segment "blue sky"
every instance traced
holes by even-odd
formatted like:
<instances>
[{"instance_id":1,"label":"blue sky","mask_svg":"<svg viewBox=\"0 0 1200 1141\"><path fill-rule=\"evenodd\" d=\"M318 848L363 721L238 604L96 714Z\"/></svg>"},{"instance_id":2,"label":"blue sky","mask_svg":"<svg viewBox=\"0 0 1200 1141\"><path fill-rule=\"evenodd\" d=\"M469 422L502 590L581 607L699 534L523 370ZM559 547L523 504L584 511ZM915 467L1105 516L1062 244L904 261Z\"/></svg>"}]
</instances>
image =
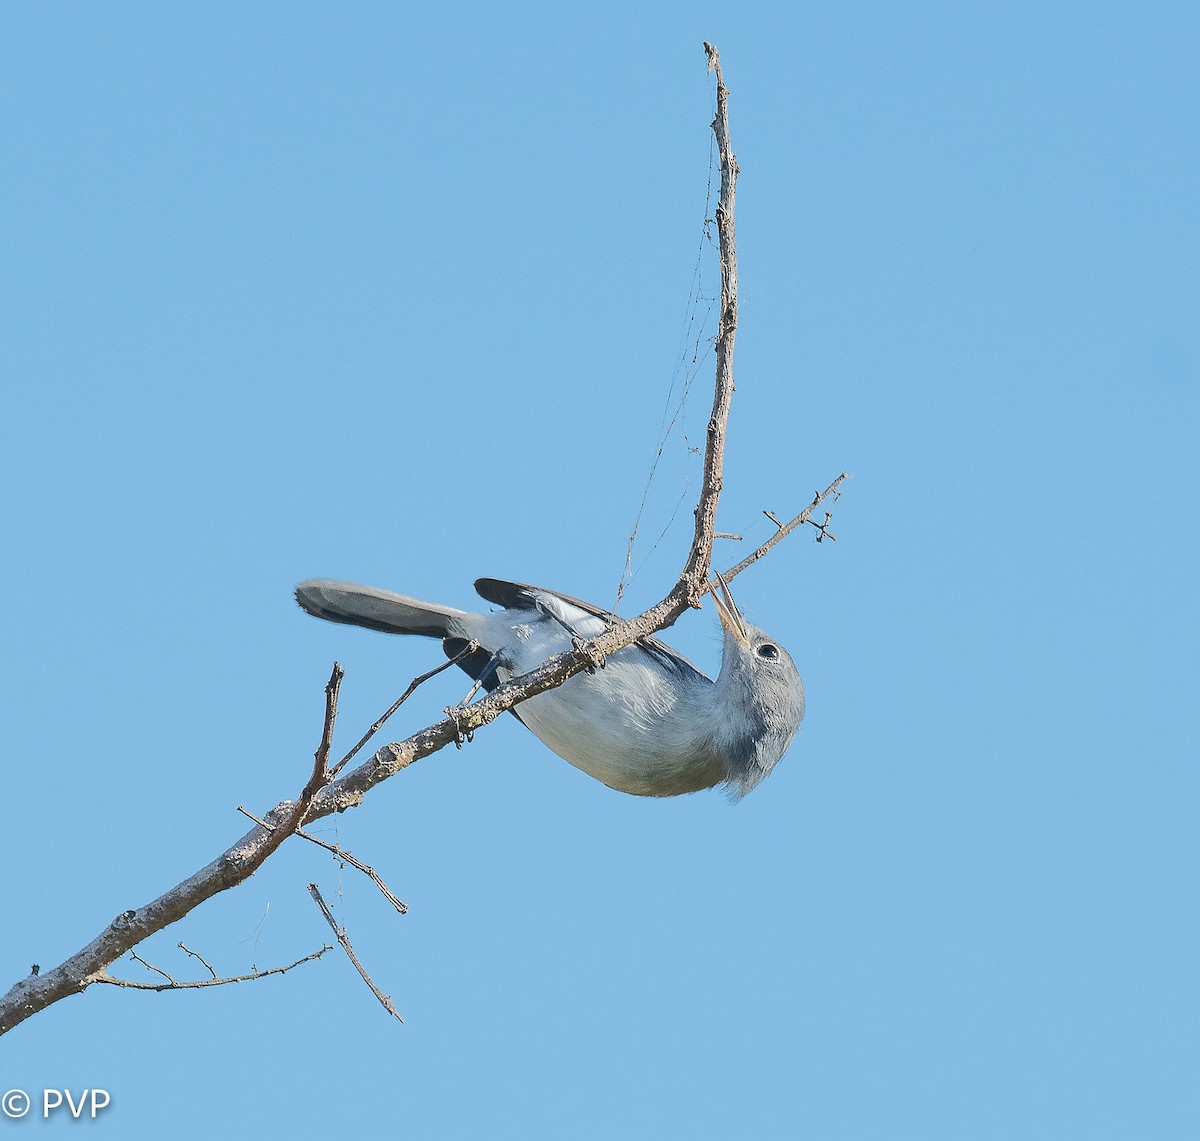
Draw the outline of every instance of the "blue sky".
<instances>
[{"instance_id":1,"label":"blue sky","mask_svg":"<svg viewBox=\"0 0 1200 1141\"><path fill-rule=\"evenodd\" d=\"M738 160L742 314L721 526L757 542L843 468L851 473L826 545L799 534L736 584L746 614L788 646L804 675L810 711L796 743L769 781L736 807L712 793L658 803L615 794L553 757L511 719L408 770L320 832L374 865L412 909L398 918L365 880L300 842L141 950L186 977L180 938L226 974L293 961L327 938L304 885L316 879L406 1025L390 1022L338 954L279 978L207 992L155 995L94 988L22 1025L0 1047L0 1088L107 1088L114 1103L89 1129L120 1137L248 1135L265 1116L281 1129L423 1137L1183 1138L1197 1135L1196 661L1197 195L1195 12L1188 4L1035 4L644 6L20 5L0 13L3 374L0 462L6 512L6 916L0 954L4 983L61 959L215 855L244 830L238 803L260 812L302 787L319 734L323 685L334 657L346 667L339 741L350 742L437 653L435 645L312 622L290 600L296 580L328 574L468 607L478 575L520 578L611 604L677 361L703 232L712 98L700 41L722 49ZM651 540L697 483L711 371L704 364L659 468L641 534ZM690 505L656 547L643 540L624 612L660 598L687 548ZM708 609L666 635L702 668L717 668L719 627ZM462 678L443 674L396 717L396 734L419 728L464 691ZM705 250L700 289L716 290L715 259ZM29 1136L67 1125L25 1120Z\"/></svg>"}]
</instances>

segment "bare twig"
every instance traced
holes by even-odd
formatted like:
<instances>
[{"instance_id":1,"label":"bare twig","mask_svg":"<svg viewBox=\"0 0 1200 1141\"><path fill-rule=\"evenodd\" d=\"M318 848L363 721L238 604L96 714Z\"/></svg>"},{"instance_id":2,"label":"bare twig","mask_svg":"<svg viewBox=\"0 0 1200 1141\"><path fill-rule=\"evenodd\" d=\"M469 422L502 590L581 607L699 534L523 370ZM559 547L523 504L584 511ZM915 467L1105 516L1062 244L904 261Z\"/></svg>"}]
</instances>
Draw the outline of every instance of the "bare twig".
<instances>
[{"instance_id":1,"label":"bare twig","mask_svg":"<svg viewBox=\"0 0 1200 1141\"><path fill-rule=\"evenodd\" d=\"M328 765L328 759L332 749L334 729L337 713L337 703L340 685L346 671L335 660L330 678L326 686L326 705L322 736L315 754L315 760L312 780L317 783L318 787L327 783L331 777Z\"/></svg>"},{"instance_id":2,"label":"bare twig","mask_svg":"<svg viewBox=\"0 0 1200 1141\"><path fill-rule=\"evenodd\" d=\"M173 980L162 984L137 982L112 976L105 971L97 973L91 981L123 988L160 992L174 990L196 989L255 980L278 974L284 974L302 964L319 958L332 949L332 945L324 945L321 949L284 966L254 971L238 976L218 977L214 974L213 978L180 982ZM158 973L166 974L134 955L135 959Z\"/></svg>"},{"instance_id":3,"label":"bare twig","mask_svg":"<svg viewBox=\"0 0 1200 1141\"><path fill-rule=\"evenodd\" d=\"M19 980L0 1000L0 1035L46 1006L70 994L81 992L94 982L122 984L106 974L107 967L150 935L167 927L218 892L238 885L255 872L308 815L319 795L328 785L327 756L319 745L315 755L312 774L296 802L282 802L266 816L267 827L257 827L213 861L141 909L125 909L85 947L46 974ZM331 736L342 669L335 663L326 691L326 709L322 741ZM171 979L164 971L139 959L145 966ZM184 985L170 981L167 987Z\"/></svg>"},{"instance_id":4,"label":"bare twig","mask_svg":"<svg viewBox=\"0 0 1200 1141\"><path fill-rule=\"evenodd\" d=\"M294 834L330 852L340 861L351 866L367 875L393 907L401 914L407 914L408 906L396 896L373 868L363 863L339 845L331 844L298 827ZM239 805L237 810L263 828L272 828L270 825Z\"/></svg>"},{"instance_id":5,"label":"bare twig","mask_svg":"<svg viewBox=\"0 0 1200 1141\"><path fill-rule=\"evenodd\" d=\"M151 971L160 974L166 979L169 986L174 986L178 985L173 977L166 971L150 963L136 953L131 951L131 958L140 963Z\"/></svg>"},{"instance_id":6,"label":"bare twig","mask_svg":"<svg viewBox=\"0 0 1200 1141\"><path fill-rule=\"evenodd\" d=\"M275 830L275 825L266 821L252 813L242 805L238 805L235 810L244 815L260 827L271 832Z\"/></svg>"},{"instance_id":7,"label":"bare twig","mask_svg":"<svg viewBox=\"0 0 1200 1141\"><path fill-rule=\"evenodd\" d=\"M217 972L212 967L203 957L189 948L180 940L178 947L184 951L189 956L197 959L209 972L213 980L218 978Z\"/></svg>"},{"instance_id":8,"label":"bare twig","mask_svg":"<svg viewBox=\"0 0 1200 1141\"><path fill-rule=\"evenodd\" d=\"M275 848L298 828L305 818L315 798L329 783L331 779L328 763L337 713L337 704L340 685L345 671L335 662L325 689L326 702L321 740L315 753L312 772L308 782L282 825L274 822L271 835L276 836Z\"/></svg>"},{"instance_id":9,"label":"bare twig","mask_svg":"<svg viewBox=\"0 0 1200 1141\"><path fill-rule=\"evenodd\" d=\"M824 519L820 524L810 517L796 520L799 522L804 522L810 524L817 530L816 541L821 542L826 539L836 542L836 536L829 532L828 525L832 518L832 512L826 511ZM763 510L763 514L774 523L780 531L790 530L790 524L783 524L772 512ZM817 492L815 502L820 502L823 493Z\"/></svg>"},{"instance_id":10,"label":"bare twig","mask_svg":"<svg viewBox=\"0 0 1200 1141\"><path fill-rule=\"evenodd\" d=\"M315 883L309 883L308 889L312 897L332 929L339 943L363 980L386 1011L402 1023L402 1018L395 1009L389 996L383 994L371 978L356 955L343 928L339 926Z\"/></svg>"},{"instance_id":11,"label":"bare twig","mask_svg":"<svg viewBox=\"0 0 1200 1141\"><path fill-rule=\"evenodd\" d=\"M692 545L678 584L688 606L697 606L708 580L717 505L723 483L722 476L726 428L734 386L733 357L738 319L738 281L734 218L738 166L730 141L728 115L728 95L716 47L705 41L704 46L710 71L716 74L716 113L712 125L720 160L720 186L715 216L718 231L721 278L721 301L716 350L716 371L713 406L708 424L702 486L695 514L695 528Z\"/></svg>"},{"instance_id":12,"label":"bare twig","mask_svg":"<svg viewBox=\"0 0 1200 1141\"><path fill-rule=\"evenodd\" d=\"M823 491L815 493L814 499L797 515L786 523L781 523L771 512L763 512L776 524L777 530L769 539L734 566L723 572L722 576L727 582L758 560L765 556L773 547L797 527L805 523L811 523L810 514L827 499L832 496L835 500L840 494L840 487L844 480L848 478L847 473L842 473ZM832 515L826 512L825 524L812 524L818 528L818 541L823 537L836 538L825 530ZM716 578L709 584L711 589L716 587Z\"/></svg>"},{"instance_id":13,"label":"bare twig","mask_svg":"<svg viewBox=\"0 0 1200 1141\"><path fill-rule=\"evenodd\" d=\"M347 864L368 876L388 902L401 914L407 914L408 905L397 897L373 868L360 861L351 853L338 845L331 844L313 835L302 828L298 828L296 835L327 850L338 860Z\"/></svg>"},{"instance_id":14,"label":"bare twig","mask_svg":"<svg viewBox=\"0 0 1200 1141\"><path fill-rule=\"evenodd\" d=\"M336 777L345 766L380 729L421 684L448 668L457 664L479 648L477 642L471 641L455 656L413 679L405 691L369 729L350 751L335 765L331 772L331 777Z\"/></svg>"}]
</instances>

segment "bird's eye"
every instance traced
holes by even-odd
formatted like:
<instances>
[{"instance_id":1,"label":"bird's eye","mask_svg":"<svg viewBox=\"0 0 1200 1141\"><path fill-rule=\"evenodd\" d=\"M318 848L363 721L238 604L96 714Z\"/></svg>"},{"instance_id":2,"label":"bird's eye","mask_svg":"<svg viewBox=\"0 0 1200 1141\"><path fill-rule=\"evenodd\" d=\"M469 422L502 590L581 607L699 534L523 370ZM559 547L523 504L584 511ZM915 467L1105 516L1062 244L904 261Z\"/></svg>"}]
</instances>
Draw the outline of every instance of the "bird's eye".
<instances>
[{"instance_id":1,"label":"bird's eye","mask_svg":"<svg viewBox=\"0 0 1200 1141\"><path fill-rule=\"evenodd\" d=\"M778 647L770 643L764 643L758 647L757 652L758 656L768 659L776 659L779 655L779 651Z\"/></svg>"}]
</instances>

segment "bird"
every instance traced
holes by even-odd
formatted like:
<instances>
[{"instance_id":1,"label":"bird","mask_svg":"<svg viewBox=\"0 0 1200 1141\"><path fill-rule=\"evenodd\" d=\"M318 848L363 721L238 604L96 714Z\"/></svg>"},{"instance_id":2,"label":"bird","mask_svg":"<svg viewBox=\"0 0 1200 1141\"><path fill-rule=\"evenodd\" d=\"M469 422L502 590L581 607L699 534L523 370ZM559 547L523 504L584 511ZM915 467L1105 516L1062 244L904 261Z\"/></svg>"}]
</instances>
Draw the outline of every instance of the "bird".
<instances>
[{"instance_id":1,"label":"bird","mask_svg":"<svg viewBox=\"0 0 1200 1141\"><path fill-rule=\"evenodd\" d=\"M804 688L794 660L776 640L744 620L722 578L721 593L711 592L723 628L722 666L714 681L660 639L649 635L609 656L600 669L582 673L510 710L543 744L572 765L617 791L645 797L672 797L722 785L731 800L740 800L769 774L787 750L805 714ZM478 614L377 588L334 579L308 579L294 589L300 608L318 618L384 632L442 639L443 652L473 678L488 690L605 631L618 618L612 613L556 591L493 578L480 578L473 583L479 596L500 609Z\"/></svg>"}]
</instances>

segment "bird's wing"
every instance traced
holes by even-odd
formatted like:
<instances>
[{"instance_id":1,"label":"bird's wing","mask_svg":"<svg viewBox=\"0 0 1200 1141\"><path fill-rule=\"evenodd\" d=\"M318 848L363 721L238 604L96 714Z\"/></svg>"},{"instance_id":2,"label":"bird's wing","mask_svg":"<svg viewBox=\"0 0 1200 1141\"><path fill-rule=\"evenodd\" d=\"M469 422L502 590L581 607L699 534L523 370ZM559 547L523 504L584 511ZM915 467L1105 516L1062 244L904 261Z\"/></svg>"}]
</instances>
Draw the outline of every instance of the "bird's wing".
<instances>
[{"instance_id":1,"label":"bird's wing","mask_svg":"<svg viewBox=\"0 0 1200 1141\"><path fill-rule=\"evenodd\" d=\"M480 578L473 583L477 592L485 600L509 610L541 610L538 596L549 596L598 618L607 624L621 620L611 612L563 593L525 584L490 578ZM682 655L656 637L647 636L634 643L646 652L662 666L683 678L699 678L707 682L712 681Z\"/></svg>"}]
</instances>

